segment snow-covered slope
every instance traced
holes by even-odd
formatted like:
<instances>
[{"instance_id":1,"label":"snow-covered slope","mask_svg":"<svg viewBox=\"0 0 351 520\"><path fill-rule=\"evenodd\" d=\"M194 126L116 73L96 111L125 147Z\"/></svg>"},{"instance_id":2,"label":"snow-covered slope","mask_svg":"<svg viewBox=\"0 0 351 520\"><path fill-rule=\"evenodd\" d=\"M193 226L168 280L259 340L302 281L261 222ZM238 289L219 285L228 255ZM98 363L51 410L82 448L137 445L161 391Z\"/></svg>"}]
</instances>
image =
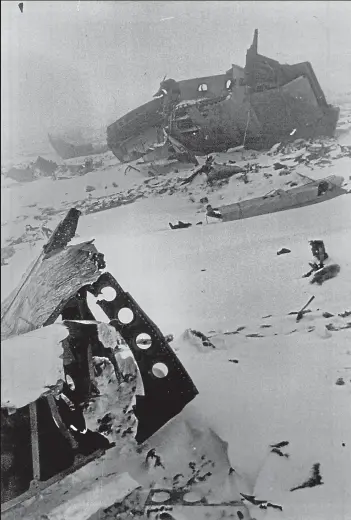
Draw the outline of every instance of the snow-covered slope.
<instances>
[{"instance_id":1,"label":"snow-covered slope","mask_svg":"<svg viewBox=\"0 0 351 520\"><path fill-rule=\"evenodd\" d=\"M141 447L137 447L133 438L135 422L130 409L138 382L132 358L117 354L124 373L130 373L130 381L118 388L109 364L98 379L101 395L87 410L88 425L95 428L107 413L111 414L109 438L117 444L100 459L46 491L10 518L38 519L44 513L48 519L66 519L65 501L69 504L70 519L83 520L78 505L100 480L103 494L103 476L127 473L147 492L149 487L183 487L190 479L192 491L213 501L240 500L243 493L282 507L264 509L248 504L251 518L271 520L347 520L351 518L351 406L351 215L349 194L317 205L226 223L213 222L173 232L167 222L180 219L194 223L203 219L203 207L197 204L200 187L194 204L184 192L165 197L149 198L129 205L82 217L78 227L79 241L95 237L97 248L104 253L108 268L125 290L129 292L165 334L172 333L176 338L172 345L199 390L199 395L176 417ZM309 268L311 239L323 239L331 262L341 265L340 274L320 286L310 284L310 279L301 277ZM4 295L13 287L43 242L21 244L9 265L2 267ZM333 161L334 173L346 176L350 163L349 158ZM301 321L296 322L296 314L313 294L315 298ZM146 455L154 447L163 465L154 467L154 461L146 461ZM104 520L117 517L117 507L90 518ZM207 335L215 348L205 345L190 329L198 330ZM186 517L174 507L175 518L193 518L190 506ZM325 177L326 169L315 167L313 174ZM276 255L282 247L290 249L290 254ZM125 495L116 492L116 502ZM234 511L222 513L225 519Z\"/></svg>"}]
</instances>

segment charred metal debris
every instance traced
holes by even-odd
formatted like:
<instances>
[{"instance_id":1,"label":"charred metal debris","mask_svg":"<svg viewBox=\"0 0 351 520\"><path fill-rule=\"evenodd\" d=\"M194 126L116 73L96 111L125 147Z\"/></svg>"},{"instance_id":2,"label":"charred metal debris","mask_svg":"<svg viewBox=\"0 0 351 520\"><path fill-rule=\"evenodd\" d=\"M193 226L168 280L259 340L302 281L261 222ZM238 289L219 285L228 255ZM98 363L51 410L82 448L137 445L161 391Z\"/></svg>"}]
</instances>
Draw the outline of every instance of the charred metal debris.
<instances>
[{"instance_id":1,"label":"charred metal debris","mask_svg":"<svg viewBox=\"0 0 351 520\"><path fill-rule=\"evenodd\" d=\"M75 245L68 245L76 231L80 212L73 207L53 233L41 254L20 284L2 305L2 340L4 345L15 338L25 344L28 333L42 327L46 328L61 326L68 330L68 336L62 341L64 382L52 381L52 385L39 393L36 400L14 410L2 402L1 416L2 428L2 471L5 476L2 502L6 507L41 488L48 485L100 455L111 445L107 439L96 432L91 432L84 427L83 405L93 397L100 395L94 379L93 356L106 357L113 363L118 385L124 378L114 355L118 337L122 337L132 353L143 383L144 395L137 395L133 411L137 421L136 440L140 445L179 413L199 393L190 377L160 330L135 301L121 286L110 273L102 271L106 266L103 254L98 251L91 241ZM97 298L106 287L114 295L112 299L98 299L97 303L109 318L109 323L98 322L88 306L87 299L88 292ZM27 452L19 457L26 464L15 465L13 470L3 467L7 456L16 458L21 443L20 438L26 438ZM58 461L52 446L52 439L65 455L60 455ZM47 430L50 424L50 438L42 432ZM90 436L89 446L83 443ZM63 322L56 323L60 315ZM5 483L8 476L8 490ZM74 385L67 384L70 379Z\"/></svg>"}]
</instances>

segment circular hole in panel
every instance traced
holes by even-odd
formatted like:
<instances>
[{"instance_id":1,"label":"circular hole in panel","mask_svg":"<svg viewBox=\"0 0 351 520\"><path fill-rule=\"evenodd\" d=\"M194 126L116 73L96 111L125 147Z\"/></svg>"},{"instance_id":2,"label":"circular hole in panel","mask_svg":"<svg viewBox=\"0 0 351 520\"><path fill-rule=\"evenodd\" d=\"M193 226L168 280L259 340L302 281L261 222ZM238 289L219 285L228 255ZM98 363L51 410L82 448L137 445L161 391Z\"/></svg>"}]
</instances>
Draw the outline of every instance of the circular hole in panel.
<instances>
[{"instance_id":1,"label":"circular hole in panel","mask_svg":"<svg viewBox=\"0 0 351 520\"><path fill-rule=\"evenodd\" d=\"M132 310L126 307L123 308L118 311L118 320L123 324L128 324L132 322L134 318L134 315Z\"/></svg>"},{"instance_id":2,"label":"circular hole in panel","mask_svg":"<svg viewBox=\"0 0 351 520\"><path fill-rule=\"evenodd\" d=\"M208 91L208 87L206 83L202 83L204 84L200 84L198 87L198 91L200 92L204 92Z\"/></svg>"},{"instance_id":3,"label":"circular hole in panel","mask_svg":"<svg viewBox=\"0 0 351 520\"><path fill-rule=\"evenodd\" d=\"M152 368L152 372L155 377L160 378L165 378L168 374L168 367L163 363L158 362L160 363L155 363Z\"/></svg>"},{"instance_id":4,"label":"circular hole in panel","mask_svg":"<svg viewBox=\"0 0 351 520\"><path fill-rule=\"evenodd\" d=\"M183 496L183 500L188 503L192 503L199 502L201 501L201 497L198 493L194 492L188 492Z\"/></svg>"},{"instance_id":5,"label":"circular hole in panel","mask_svg":"<svg viewBox=\"0 0 351 520\"><path fill-rule=\"evenodd\" d=\"M152 501L158 503L162 503L168 501L170 498L170 493L166 491L161 491L153 494L152 499Z\"/></svg>"},{"instance_id":6,"label":"circular hole in panel","mask_svg":"<svg viewBox=\"0 0 351 520\"><path fill-rule=\"evenodd\" d=\"M101 291L100 295L99 296L99 300L103 299L107 301L113 301L116 297L116 291L114 288L107 286L109 287L104 287Z\"/></svg>"},{"instance_id":7,"label":"circular hole in panel","mask_svg":"<svg viewBox=\"0 0 351 520\"><path fill-rule=\"evenodd\" d=\"M226 89L230 90L231 89L233 85L233 81L230 79L229 78L226 82Z\"/></svg>"},{"instance_id":8,"label":"circular hole in panel","mask_svg":"<svg viewBox=\"0 0 351 520\"><path fill-rule=\"evenodd\" d=\"M136 342L138 347L141 349L146 350L151 347L152 340L150 335L146 333L140 333L136 338Z\"/></svg>"}]
</instances>

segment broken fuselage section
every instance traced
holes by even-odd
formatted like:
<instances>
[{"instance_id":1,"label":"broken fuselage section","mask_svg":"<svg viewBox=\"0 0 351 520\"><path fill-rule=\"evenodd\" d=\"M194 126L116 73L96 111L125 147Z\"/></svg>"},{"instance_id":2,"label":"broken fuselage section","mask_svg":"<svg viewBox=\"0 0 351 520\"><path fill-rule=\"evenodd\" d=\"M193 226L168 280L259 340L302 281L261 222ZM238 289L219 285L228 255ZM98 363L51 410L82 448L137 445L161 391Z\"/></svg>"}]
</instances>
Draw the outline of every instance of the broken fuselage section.
<instances>
[{"instance_id":1,"label":"broken fuselage section","mask_svg":"<svg viewBox=\"0 0 351 520\"><path fill-rule=\"evenodd\" d=\"M339 113L339 109L328 104L310 63L306 62L290 65L284 65L258 53L258 32L256 29L252 45L247 51L245 68L234 65L224 74L178 81L171 79L163 80L158 91L152 100L125 115L107 128L107 142L110 149L121 162L127 162L141 158L166 158L175 153L171 143L165 136L170 136L194 154L203 155L213 152L220 152L232 147L243 145L247 148L263 149L283 140L334 135Z\"/></svg>"}]
</instances>

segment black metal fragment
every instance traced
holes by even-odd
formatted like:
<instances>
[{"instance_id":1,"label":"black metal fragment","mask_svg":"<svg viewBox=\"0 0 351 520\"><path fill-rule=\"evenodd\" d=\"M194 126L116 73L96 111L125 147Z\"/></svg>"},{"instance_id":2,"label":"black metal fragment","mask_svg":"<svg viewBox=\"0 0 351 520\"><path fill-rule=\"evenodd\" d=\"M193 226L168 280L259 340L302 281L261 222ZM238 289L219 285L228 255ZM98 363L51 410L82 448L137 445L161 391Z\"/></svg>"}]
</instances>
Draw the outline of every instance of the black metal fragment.
<instances>
[{"instance_id":1,"label":"black metal fragment","mask_svg":"<svg viewBox=\"0 0 351 520\"><path fill-rule=\"evenodd\" d=\"M143 383L145 395L136 397L136 404L133 410L138 421L138 427L135 439L138 443L142 443L174 417L198 394L197 390L190 377L161 332L130 295L124 291L111 274L104 272L95 283L88 287L89 291L97 297L101 292L103 288L112 287L116 292L116 296L112 301L102 300L97 302L111 321L110 322L125 340L132 352L139 369ZM120 313L121 309L127 309L133 313L133 319L128 323L122 323ZM150 335L151 340L150 344L137 343L137 337L142 333Z\"/></svg>"},{"instance_id":2,"label":"black metal fragment","mask_svg":"<svg viewBox=\"0 0 351 520\"><path fill-rule=\"evenodd\" d=\"M75 235L77 229L78 223L79 218L81 214L81 211L75 208L71 208L68 212L66 216L58 225L51 236L47 244L43 248L45 254L48 255L52 253L56 250L62 249L64 247L70 242Z\"/></svg>"}]
</instances>

